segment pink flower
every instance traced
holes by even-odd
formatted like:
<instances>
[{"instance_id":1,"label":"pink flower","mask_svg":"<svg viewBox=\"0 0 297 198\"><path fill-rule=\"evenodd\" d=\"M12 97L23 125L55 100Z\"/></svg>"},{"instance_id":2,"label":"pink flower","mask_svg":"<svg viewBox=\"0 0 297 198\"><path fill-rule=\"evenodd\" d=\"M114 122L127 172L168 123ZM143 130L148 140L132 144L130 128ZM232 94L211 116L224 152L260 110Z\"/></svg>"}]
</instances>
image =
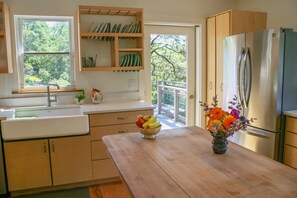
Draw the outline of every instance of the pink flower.
<instances>
[{"instance_id":1,"label":"pink flower","mask_svg":"<svg viewBox=\"0 0 297 198\"><path fill-rule=\"evenodd\" d=\"M231 115L237 119L238 119L240 112L238 110L234 109L232 109L230 113L230 115Z\"/></svg>"},{"instance_id":2,"label":"pink flower","mask_svg":"<svg viewBox=\"0 0 297 198\"><path fill-rule=\"evenodd\" d=\"M100 92L100 90L95 88L92 88L92 92Z\"/></svg>"}]
</instances>

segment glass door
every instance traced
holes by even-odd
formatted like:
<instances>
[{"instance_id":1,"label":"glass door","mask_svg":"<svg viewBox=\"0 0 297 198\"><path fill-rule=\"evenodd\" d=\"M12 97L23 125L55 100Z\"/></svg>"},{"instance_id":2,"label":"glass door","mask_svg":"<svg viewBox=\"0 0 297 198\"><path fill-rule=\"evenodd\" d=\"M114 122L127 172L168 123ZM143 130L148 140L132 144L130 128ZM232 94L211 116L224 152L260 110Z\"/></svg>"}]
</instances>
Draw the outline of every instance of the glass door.
<instances>
[{"instance_id":1,"label":"glass door","mask_svg":"<svg viewBox=\"0 0 297 198\"><path fill-rule=\"evenodd\" d=\"M155 107L155 114L169 116L174 121L166 124L175 124L173 127L186 125L189 126L194 125L195 117L195 58L195 28L193 27L165 26L155 25L145 25L145 69L144 73L145 83L146 102L152 103Z\"/></svg>"}]
</instances>

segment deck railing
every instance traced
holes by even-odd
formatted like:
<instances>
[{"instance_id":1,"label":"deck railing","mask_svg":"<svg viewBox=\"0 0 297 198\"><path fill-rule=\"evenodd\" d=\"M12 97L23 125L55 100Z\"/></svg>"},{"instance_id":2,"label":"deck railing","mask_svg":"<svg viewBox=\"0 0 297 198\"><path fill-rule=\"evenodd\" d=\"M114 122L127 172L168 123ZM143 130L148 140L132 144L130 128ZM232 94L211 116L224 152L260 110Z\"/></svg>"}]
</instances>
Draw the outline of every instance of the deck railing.
<instances>
[{"instance_id":1,"label":"deck railing","mask_svg":"<svg viewBox=\"0 0 297 198\"><path fill-rule=\"evenodd\" d=\"M157 81L159 82L153 84L153 86L156 86L157 90L157 103L156 105L158 114L162 114L161 113L163 109L163 105L167 104L165 105L173 106L173 112L174 122L181 121L185 122L185 115L186 113L184 112L184 115L180 115L181 109L180 107L185 107L183 108L185 112L186 110L186 96L187 92L186 87L186 83L181 82L165 81ZM169 97L165 97L166 94L172 96L173 96L173 105L167 100L165 99ZM184 98L181 101L180 98ZM165 108L164 111L166 111Z\"/></svg>"}]
</instances>

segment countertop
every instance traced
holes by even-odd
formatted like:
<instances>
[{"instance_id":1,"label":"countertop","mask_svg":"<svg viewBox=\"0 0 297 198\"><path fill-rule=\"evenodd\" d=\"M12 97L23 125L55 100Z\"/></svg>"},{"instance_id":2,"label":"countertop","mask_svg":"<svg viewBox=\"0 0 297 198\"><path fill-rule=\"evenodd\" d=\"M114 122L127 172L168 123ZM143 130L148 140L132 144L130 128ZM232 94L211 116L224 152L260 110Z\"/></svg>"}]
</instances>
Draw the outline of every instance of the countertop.
<instances>
[{"instance_id":1,"label":"countertop","mask_svg":"<svg viewBox=\"0 0 297 198\"><path fill-rule=\"evenodd\" d=\"M130 101L114 102L103 102L99 104L89 104L81 105L81 108L84 114L102 113L117 112L125 111L144 110L152 109L154 108L153 105L145 103L145 102L137 100L128 100Z\"/></svg>"},{"instance_id":2,"label":"countertop","mask_svg":"<svg viewBox=\"0 0 297 198\"><path fill-rule=\"evenodd\" d=\"M280 163L262 155L253 152L229 141L227 152L221 156L213 153L211 143L212 139L209 133L205 130L198 127L185 127L185 128L162 130L155 140L149 140L143 139L141 133L132 133L104 136L103 140L111 156L119 170L123 180L134 197L219 197L296 197L297 191L297 170Z\"/></svg>"},{"instance_id":3,"label":"countertop","mask_svg":"<svg viewBox=\"0 0 297 198\"><path fill-rule=\"evenodd\" d=\"M297 118L297 110L293 110L289 111L284 111L284 115L285 115Z\"/></svg>"},{"instance_id":4,"label":"countertop","mask_svg":"<svg viewBox=\"0 0 297 198\"><path fill-rule=\"evenodd\" d=\"M148 104L143 101L139 100L127 100L125 101L120 102L110 101L102 102L99 104L88 104L78 105L74 104L64 105L55 105L51 106L54 108L73 107L81 107L82 112L86 115L90 114L99 113L120 112L126 111L147 110L155 108L152 104ZM0 114L0 121L6 119L6 117L2 115L1 116L1 111ZM33 108L44 107L46 108L48 106L32 106ZM32 108L30 107L17 107L20 108ZM14 110L14 108L11 108L7 110Z\"/></svg>"}]
</instances>

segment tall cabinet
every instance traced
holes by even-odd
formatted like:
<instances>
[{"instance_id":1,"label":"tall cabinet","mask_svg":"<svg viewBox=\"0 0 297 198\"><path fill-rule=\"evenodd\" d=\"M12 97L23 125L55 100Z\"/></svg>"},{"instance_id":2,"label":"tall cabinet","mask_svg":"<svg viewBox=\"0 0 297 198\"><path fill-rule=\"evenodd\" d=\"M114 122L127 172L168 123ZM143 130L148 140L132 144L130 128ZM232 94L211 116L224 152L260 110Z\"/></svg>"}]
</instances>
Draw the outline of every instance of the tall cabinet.
<instances>
[{"instance_id":1,"label":"tall cabinet","mask_svg":"<svg viewBox=\"0 0 297 198\"><path fill-rule=\"evenodd\" d=\"M207 89L207 102L209 105L212 101L212 97L217 94L219 103L220 106L222 104L223 88L223 43L224 37L232 35L266 29L267 14L262 12L240 11L230 10L225 12L221 13L208 17L206 22L207 26Z\"/></svg>"},{"instance_id":2,"label":"tall cabinet","mask_svg":"<svg viewBox=\"0 0 297 198\"><path fill-rule=\"evenodd\" d=\"M9 8L6 3L0 2L0 73L11 73L13 72L12 65L12 59L11 46L10 29L9 10Z\"/></svg>"}]
</instances>

